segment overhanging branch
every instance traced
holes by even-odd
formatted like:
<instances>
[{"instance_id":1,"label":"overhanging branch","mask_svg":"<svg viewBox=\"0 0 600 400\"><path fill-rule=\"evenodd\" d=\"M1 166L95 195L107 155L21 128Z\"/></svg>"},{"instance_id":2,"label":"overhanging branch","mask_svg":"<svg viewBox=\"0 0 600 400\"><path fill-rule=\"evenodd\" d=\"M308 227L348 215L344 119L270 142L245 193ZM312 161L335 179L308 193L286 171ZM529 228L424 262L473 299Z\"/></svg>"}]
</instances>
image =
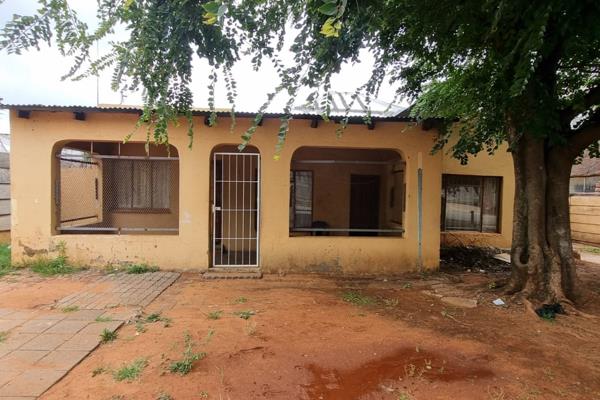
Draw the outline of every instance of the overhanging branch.
<instances>
[{"instance_id":1,"label":"overhanging branch","mask_svg":"<svg viewBox=\"0 0 600 400\"><path fill-rule=\"evenodd\" d=\"M600 118L595 118L586 122L579 128L573 131L569 140L569 148L572 153L573 157L575 157L593 143L600 140Z\"/></svg>"},{"instance_id":2,"label":"overhanging branch","mask_svg":"<svg viewBox=\"0 0 600 400\"><path fill-rule=\"evenodd\" d=\"M600 85L593 87L583 96L583 100L581 104L572 104L566 108L561 111L561 120L567 127L575 117L582 112L590 108L595 105L600 105ZM583 110L579 108L583 106Z\"/></svg>"}]
</instances>

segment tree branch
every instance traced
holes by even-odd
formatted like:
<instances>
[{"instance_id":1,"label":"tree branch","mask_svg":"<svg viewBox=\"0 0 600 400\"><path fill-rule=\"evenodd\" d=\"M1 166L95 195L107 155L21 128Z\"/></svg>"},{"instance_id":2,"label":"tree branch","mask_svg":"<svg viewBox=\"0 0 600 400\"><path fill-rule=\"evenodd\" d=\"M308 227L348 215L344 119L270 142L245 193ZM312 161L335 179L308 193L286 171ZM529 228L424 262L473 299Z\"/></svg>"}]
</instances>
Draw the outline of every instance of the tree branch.
<instances>
[{"instance_id":1,"label":"tree branch","mask_svg":"<svg viewBox=\"0 0 600 400\"><path fill-rule=\"evenodd\" d=\"M573 130L568 141L568 147L574 157L578 156L584 150L593 143L600 140L600 112L596 112L592 118L584 123L582 126L575 130Z\"/></svg>"},{"instance_id":2,"label":"tree branch","mask_svg":"<svg viewBox=\"0 0 600 400\"><path fill-rule=\"evenodd\" d=\"M576 110L575 104L572 104L568 107L564 109L560 112L561 120L564 124L568 126L571 122L577 115L595 105L600 105L600 84L591 88L583 97L581 106L583 106L583 110L580 110L578 106Z\"/></svg>"}]
</instances>

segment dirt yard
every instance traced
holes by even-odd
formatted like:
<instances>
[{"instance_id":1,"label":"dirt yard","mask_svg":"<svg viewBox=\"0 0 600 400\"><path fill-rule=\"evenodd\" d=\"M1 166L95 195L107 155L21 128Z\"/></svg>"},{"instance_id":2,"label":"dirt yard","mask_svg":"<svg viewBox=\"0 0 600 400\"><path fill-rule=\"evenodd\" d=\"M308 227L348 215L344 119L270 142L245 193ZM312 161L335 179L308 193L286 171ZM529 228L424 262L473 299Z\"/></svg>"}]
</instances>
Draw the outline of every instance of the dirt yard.
<instances>
[{"instance_id":1,"label":"dirt yard","mask_svg":"<svg viewBox=\"0 0 600 400\"><path fill-rule=\"evenodd\" d=\"M490 301L501 296L501 290L491 288L490 282L503 274L477 272L438 273L424 278L407 276L387 279L345 279L314 276L267 276L261 280L204 281L198 274L185 274L145 310L145 317L156 311L171 321L132 323L120 328L116 340L102 345L43 395L42 399L233 399L391 399L395 400L438 399L600 399L600 319L560 315L553 323L528 314L522 305L511 303L508 308L494 307ZM582 263L580 273L590 294L581 310L600 317L600 266ZM206 353L186 375L171 373L168 368L176 361L184 361L185 336L192 345L188 354ZM449 288L464 297L478 300L476 308L458 308L443 302L435 292ZM117 382L117 371L137 360L139 376Z\"/></svg>"}]
</instances>

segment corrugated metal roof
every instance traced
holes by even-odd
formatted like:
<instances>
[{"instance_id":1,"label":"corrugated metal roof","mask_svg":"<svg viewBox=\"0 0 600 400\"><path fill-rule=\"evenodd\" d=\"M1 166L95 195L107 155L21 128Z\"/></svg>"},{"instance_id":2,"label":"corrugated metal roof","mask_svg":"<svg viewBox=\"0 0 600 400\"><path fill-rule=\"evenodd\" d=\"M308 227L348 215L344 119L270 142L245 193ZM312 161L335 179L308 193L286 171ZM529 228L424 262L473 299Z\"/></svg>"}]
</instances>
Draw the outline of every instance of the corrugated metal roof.
<instances>
[{"instance_id":1,"label":"corrugated metal roof","mask_svg":"<svg viewBox=\"0 0 600 400\"><path fill-rule=\"evenodd\" d=\"M124 113L134 113L138 114L142 112L143 107L135 105L124 105L102 104L96 106L78 105L55 105L33 104L0 104L0 109L11 109L29 111L73 112L101 112ZM399 121L412 121L413 119L406 115L391 115L391 112L383 112L382 104L387 104L386 109L389 103L379 102L377 112L372 112L372 120ZM295 119L310 119L321 118L321 113L316 110L312 110L307 108L297 108L291 113ZM350 116L350 123L362 122L362 115L367 113L355 111ZM257 112L240 111L236 111L236 117L245 118L254 118ZM210 114L210 109L206 108L192 108L193 115L201 115L205 116ZM331 120L340 120L343 116L345 109L341 111L337 105L336 113L332 113ZM278 113L268 112L264 114L264 118L280 118L286 115L283 113ZM231 113L230 109L220 108L215 110L219 116L227 116ZM403 110L398 106L393 106L388 109L398 111L398 114L403 113Z\"/></svg>"},{"instance_id":2,"label":"corrugated metal roof","mask_svg":"<svg viewBox=\"0 0 600 400\"><path fill-rule=\"evenodd\" d=\"M580 164L574 165L572 166L571 175L572 177L581 176L600 176L600 158L590 158L586 151L586 153Z\"/></svg>"},{"instance_id":3,"label":"corrugated metal roof","mask_svg":"<svg viewBox=\"0 0 600 400\"><path fill-rule=\"evenodd\" d=\"M352 99L355 93L351 92L342 92L332 91L330 95L331 103L331 107L330 114L334 116L344 116L347 108L352 105L348 111L348 116L359 117L365 116L370 111L372 117L381 118L395 118L408 109L408 107L404 107L399 105L377 99L371 99L370 104L367 100L366 96L359 94L354 102ZM311 104L307 104L293 108L295 112L321 115L324 111L320 106L316 100Z\"/></svg>"}]
</instances>

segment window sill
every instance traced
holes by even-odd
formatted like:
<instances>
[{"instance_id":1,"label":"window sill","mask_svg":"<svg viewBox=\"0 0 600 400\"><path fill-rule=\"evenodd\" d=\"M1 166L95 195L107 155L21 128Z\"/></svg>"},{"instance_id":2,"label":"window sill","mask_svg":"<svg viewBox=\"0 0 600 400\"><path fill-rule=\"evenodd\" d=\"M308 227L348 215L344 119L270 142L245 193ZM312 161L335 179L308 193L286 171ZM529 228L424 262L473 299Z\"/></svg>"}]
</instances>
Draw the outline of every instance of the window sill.
<instances>
[{"instance_id":1,"label":"window sill","mask_svg":"<svg viewBox=\"0 0 600 400\"><path fill-rule=\"evenodd\" d=\"M137 209L133 208L135 209L114 209L109 212L116 213L125 213L144 214L167 214L171 213L171 209Z\"/></svg>"},{"instance_id":2,"label":"window sill","mask_svg":"<svg viewBox=\"0 0 600 400\"><path fill-rule=\"evenodd\" d=\"M461 234L478 235L499 236L501 236L501 232L485 232L469 230L444 230L446 231L441 231L442 234Z\"/></svg>"}]
</instances>

